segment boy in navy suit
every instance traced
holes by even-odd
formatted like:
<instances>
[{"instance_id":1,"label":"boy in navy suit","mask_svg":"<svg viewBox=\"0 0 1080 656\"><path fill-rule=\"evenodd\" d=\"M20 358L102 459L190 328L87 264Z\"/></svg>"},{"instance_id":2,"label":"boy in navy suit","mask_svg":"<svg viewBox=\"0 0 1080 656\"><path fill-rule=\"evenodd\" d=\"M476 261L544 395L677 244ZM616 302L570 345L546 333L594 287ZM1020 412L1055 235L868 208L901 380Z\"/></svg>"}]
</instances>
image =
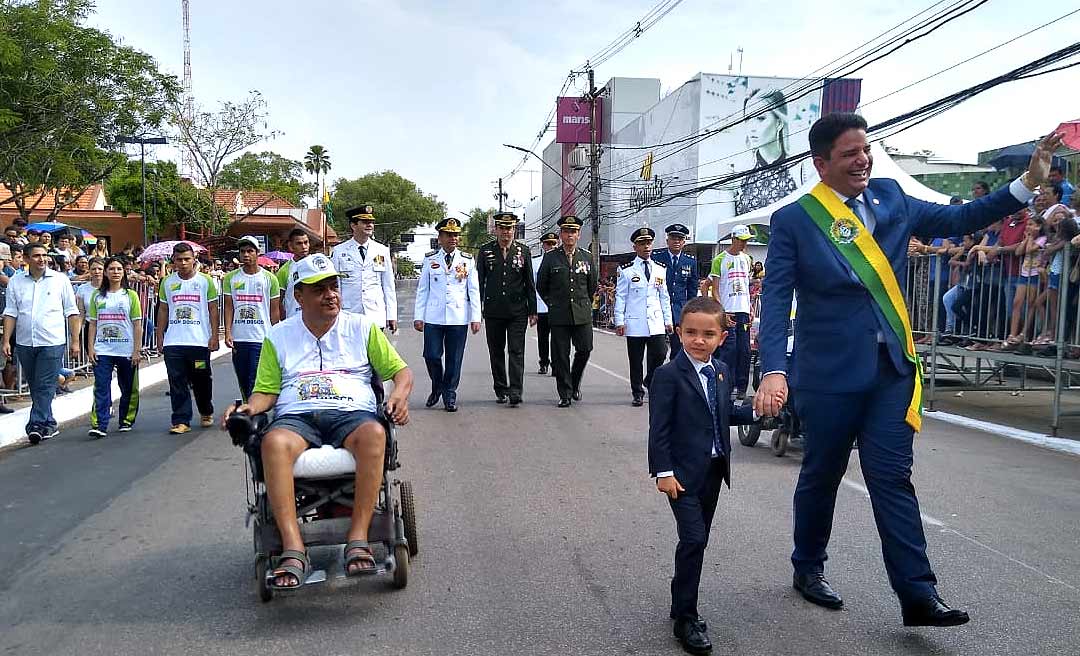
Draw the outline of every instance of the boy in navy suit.
<instances>
[{"instance_id":1,"label":"boy in navy suit","mask_svg":"<svg viewBox=\"0 0 1080 656\"><path fill-rule=\"evenodd\" d=\"M730 485L730 453L729 426L752 424L755 420L751 405L737 406L731 401L732 380L728 367L711 356L727 335L727 319L721 305L711 298L699 297L686 301L678 329L683 350L676 358L656 370L650 387L649 466L659 492L666 494L676 521L679 539L675 554L675 573L671 583L672 602L670 616L675 620L674 633L686 651L696 654L708 653L712 647L704 621L697 614L698 590L703 558L721 486L726 482Z\"/></svg>"}]
</instances>

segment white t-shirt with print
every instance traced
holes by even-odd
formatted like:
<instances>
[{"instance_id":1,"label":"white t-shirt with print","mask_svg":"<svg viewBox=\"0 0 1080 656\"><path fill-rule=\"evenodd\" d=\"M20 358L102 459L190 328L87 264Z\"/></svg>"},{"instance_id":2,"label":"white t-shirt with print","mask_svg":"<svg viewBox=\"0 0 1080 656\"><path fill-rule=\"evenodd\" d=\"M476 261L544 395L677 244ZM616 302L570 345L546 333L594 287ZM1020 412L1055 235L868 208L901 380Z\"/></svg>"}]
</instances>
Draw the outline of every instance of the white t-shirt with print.
<instances>
[{"instance_id":1,"label":"white t-shirt with print","mask_svg":"<svg viewBox=\"0 0 1080 656\"><path fill-rule=\"evenodd\" d=\"M102 295L99 290L94 290L86 306L89 321L95 322L96 328L94 347L95 354L122 357L131 357L134 351L134 322L142 320L141 304L135 290L123 289Z\"/></svg>"},{"instance_id":2,"label":"white t-shirt with print","mask_svg":"<svg viewBox=\"0 0 1080 656\"><path fill-rule=\"evenodd\" d=\"M278 298L280 292L276 277L264 269L260 268L256 274L246 274L241 268L231 271L225 275L222 283L224 295L232 297L233 314L231 334L234 342L262 343L271 324L270 315L271 300Z\"/></svg>"},{"instance_id":3,"label":"white t-shirt with print","mask_svg":"<svg viewBox=\"0 0 1080 656\"><path fill-rule=\"evenodd\" d=\"M219 327L210 325L208 303L217 302L218 294L216 283L207 274L197 273L190 278L185 280L174 272L162 281L159 293L159 300L168 304L168 319L165 331L163 347L174 346L208 346L212 329L216 331Z\"/></svg>"},{"instance_id":4,"label":"white t-shirt with print","mask_svg":"<svg viewBox=\"0 0 1080 656\"><path fill-rule=\"evenodd\" d=\"M98 292L98 288L94 287L90 282L85 282L75 287L75 296L80 305L80 312L84 318L88 317L90 310L90 299L94 292Z\"/></svg>"},{"instance_id":5,"label":"white t-shirt with print","mask_svg":"<svg viewBox=\"0 0 1080 656\"><path fill-rule=\"evenodd\" d=\"M725 249L714 258L709 278L719 281L719 289L718 298L726 313L750 313L751 307L749 285L752 260L748 254L744 252L734 256Z\"/></svg>"}]
</instances>

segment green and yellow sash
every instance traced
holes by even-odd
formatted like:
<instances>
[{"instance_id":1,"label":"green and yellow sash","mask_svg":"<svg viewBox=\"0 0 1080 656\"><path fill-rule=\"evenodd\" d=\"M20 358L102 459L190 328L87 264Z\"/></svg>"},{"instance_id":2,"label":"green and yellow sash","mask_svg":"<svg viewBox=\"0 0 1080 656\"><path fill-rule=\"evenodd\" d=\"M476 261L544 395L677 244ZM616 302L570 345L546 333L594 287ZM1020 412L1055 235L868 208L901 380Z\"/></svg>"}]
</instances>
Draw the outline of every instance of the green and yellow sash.
<instances>
[{"instance_id":1,"label":"green and yellow sash","mask_svg":"<svg viewBox=\"0 0 1080 656\"><path fill-rule=\"evenodd\" d=\"M818 183L809 193L800 198L798 202L852 268L860 280L865 285L904 348L905 356L915 367L915 380L912 398L906 414L906 422L917 432L921 431L922 415L922 363L915 351L911 326L904 298L892 267L877 242L850 208L824 183Z\"/></svg>"}]
</instances>

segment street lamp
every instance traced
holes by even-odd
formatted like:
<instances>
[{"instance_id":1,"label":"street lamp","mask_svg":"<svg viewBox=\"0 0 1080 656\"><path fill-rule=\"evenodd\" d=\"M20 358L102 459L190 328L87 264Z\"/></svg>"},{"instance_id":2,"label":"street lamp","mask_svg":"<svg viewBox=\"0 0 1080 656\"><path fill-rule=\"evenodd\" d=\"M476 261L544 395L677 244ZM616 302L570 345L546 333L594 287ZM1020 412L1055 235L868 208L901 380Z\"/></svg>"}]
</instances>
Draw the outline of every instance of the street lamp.
<instances>
[{"instance_id":1,"label":"street lamp","mask_svg":"<svg viewBox=\"0 0 1080 656\"><path fill-rule=\"evenodd\" d=\"M147 229L146 212L147 210L145 177L146 179L145 152L145 145L163 145L169 143L165 137L142 137L120 136L117 139L118 143L135 144L140 144L141 175L142 197L143 246L147 246Z\"/></svg>"}]
</instances>

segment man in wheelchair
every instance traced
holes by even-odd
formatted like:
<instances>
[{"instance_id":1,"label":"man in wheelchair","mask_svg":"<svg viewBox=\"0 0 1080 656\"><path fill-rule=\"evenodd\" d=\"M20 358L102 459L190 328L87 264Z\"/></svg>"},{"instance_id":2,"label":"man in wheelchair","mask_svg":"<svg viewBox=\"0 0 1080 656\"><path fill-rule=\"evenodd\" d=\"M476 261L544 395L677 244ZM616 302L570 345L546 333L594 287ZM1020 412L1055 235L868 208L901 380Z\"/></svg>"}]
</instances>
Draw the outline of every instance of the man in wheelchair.
<instances>
[{"instance_id":1,"label":"man in wheelchair","mask_svg":"<svg viewBox=\"0 0 1080 656\"><path fill-rule=\"evenodd\" d=\"M348 450L356 462L354 505L344 555L346 576L376 573L376 561L368 541L368 531L379 495L383 473L386 432L377 417L377 401L371 385L372 371L395 384L386 404L386 413L396 425L408 423L408 398L413 384L411 372L377 325L361 315L341 311L337 272L327 256L315 253L293 264L291 273L301 311L272 327L262 347L254 390L247 403L226 410L223 428L234 411L253 416L273 410L274 418L262 438L260 450L266 487L272 513L282 539L282 553L274 564L272 588L285 589L302 586L311 568L297 519L293 467L305 449L327 445Z\"/></svg>"}]
</instances>

